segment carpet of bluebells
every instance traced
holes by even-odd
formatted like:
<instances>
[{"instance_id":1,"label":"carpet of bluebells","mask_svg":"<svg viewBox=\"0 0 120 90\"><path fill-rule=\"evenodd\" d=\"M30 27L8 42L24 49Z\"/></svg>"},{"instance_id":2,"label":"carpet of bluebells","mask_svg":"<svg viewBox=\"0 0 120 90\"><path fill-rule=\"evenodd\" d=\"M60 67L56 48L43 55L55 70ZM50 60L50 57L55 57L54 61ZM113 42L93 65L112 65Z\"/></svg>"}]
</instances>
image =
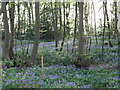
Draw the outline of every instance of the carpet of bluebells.
<instances>
[{"instance_id":1,"label":"carpet of bluebells","mask_svg":"<svg viewBox=\"0 0 120 90\"><path fill-rule=\"evenodd\" d=\"M45 66L42 70L41 66L27 67L20 68L16 67L8 68L2 70L2 87L5 88L105 88L103 87L110 88L116 88L120 87L120 83L118 70L108 70L101 67L102 68L91 68L87 70L83 69L79 69L71 65L70 61L76 57L69 54L65 54L65 52L64 52L60 54L54 51L55 50L51 51L51 49L55 49L54 46L51 45L55 44L52 42L48 43L50 44L46 43L45 44L47 47L44 48L46 49L44 55L44 66ZM104 54L104 60L100 59L102 58L101 47L99 46L92 45L91 49L92 57L92 63L95 64L112 64L118 62L118 46L117 48L116 43L114 40L115 44L113 48L105 47ZM43 49L40 48L39 53L36 61L40 62L41 58L41 50ZM19 51L22 50L19 46L15 48ZM16 59L15 61L20 64L19 59ZM23 56L21 52L18 52L18 56L22 55ZM42 47L43 43L38 46L41 47ZM25 58L22 60L26 60L29 58ZM31 46L32 44L28 45ZM20 61L22 61L21 58ZM50 45L52 46L47 46Z\"/></svg>"},{"instance_id":2,"label":"carpet of bluebells","mask_svg":"<svg viewBox=\"0 0 120 90\"><path fill-rule=\"evenodd\" d=\"M119 87L118 82L119 84L118 71L119 70L108 70L101 68L96 68L90 69L88 70L75 68L75 67L70 65L66 66L61 66L55 65L57 66L53 66L45 67L42 69L38 66L22 68L15 68L3 69L2 80L2 87L5 88L101 88L105 87L110 88L117 88Z\"/></svg>"}]
</instances>

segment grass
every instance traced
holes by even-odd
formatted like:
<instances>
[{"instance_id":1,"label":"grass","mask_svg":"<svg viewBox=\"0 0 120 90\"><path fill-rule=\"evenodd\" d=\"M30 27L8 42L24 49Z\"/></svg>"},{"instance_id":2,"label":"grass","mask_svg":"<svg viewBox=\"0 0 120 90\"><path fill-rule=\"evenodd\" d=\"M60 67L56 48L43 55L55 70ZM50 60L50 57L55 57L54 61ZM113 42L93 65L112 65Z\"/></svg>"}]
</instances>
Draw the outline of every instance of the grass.
<instances>
[{"instance_id":1,"label":"grass","mask_svg":"<svg viewBox=\"0 0 120 90\"><path fill-rule=\"evenodd\" d=\"M23 68L21 69L11 68L3 70L3 88L18 88L22 87L41 88L105 88L103 87L112 88L118 88L118 71L116 70L112 71L114 70L97 69L84 70L75 68L76 67L68 66L55 66L45 67L44 70L44 78L42 78L42 69L38 66L33 66L35 67Z\"/></svg>"}]
</instances>

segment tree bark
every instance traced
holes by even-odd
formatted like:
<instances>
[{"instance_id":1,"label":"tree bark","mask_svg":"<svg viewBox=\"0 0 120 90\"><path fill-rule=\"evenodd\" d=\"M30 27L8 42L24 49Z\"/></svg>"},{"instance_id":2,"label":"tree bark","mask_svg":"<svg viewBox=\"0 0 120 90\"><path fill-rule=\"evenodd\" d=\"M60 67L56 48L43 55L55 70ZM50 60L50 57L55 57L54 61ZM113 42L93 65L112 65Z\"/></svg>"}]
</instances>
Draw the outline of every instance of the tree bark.
<instances>
[{"instance_id":1,"label":"tree bark","mask_svg":"<svg viewBox=\"0 0 120 90\"><path fill-rule=\"evenodd\" d=\"M14 45L14 16L15 4L11 4L11 8L9 9L10 23L10 32L11 30L10 36L10 40L9 53L9 58L12 59L14 55L13 49Z\"/></svg>"},{"instance_id":2,"label":"tree bark","mask_svg":"<svg viewBox=\"0 0 120 90\"><path fill-rule=\"evenodd\" d=\"M57 2L55 2L55 42L56 52L58 49L58 33L57 22L58 24L57 13L58 13L57 10Z\"/></svg>"},{"instance_id":3,"label":"tree bark","mask_svg":"<svg viewBox=\"0 0 120 90\"><path fill-rule=\"evenodd\" d=\"M104 59L104 39L105 33L106 21L106 16L105 11L105 7L103 7L103 11L104 17L104 27L103 32L102 36L103 34L102 39L102 59ZM103 1L103 6L105 5Z\"/></svg>"},{"instance_id":4,"label":"tree bark","mask_svg":"<svg viewBox=\"0 0 120 90\"><path fill-rule=\"evenodd\" d=\"M118 7L117 7L117 2L115 6L116 9L115 9L115 18L116 18L116 24L117 24L116 31L117 32L117 38L118 40L117 41L118 41L118 60L120 60L120 2L118 2ZM118 14L118 17L117 17L117 12L119 12ZM117 21L118 18L118 21ZM118 9L117 8L118 8Z\"/></svg>"},{"instance_id":5,"label":"tree bark","mask_svg":"<svg viewBox=\"0 0 120 90\"><path fill-rule=\"evenodd\" d=\"M5 12L4 9L3 3L2 5L1 3L0 15ZM9 2L9 0L6 0L6 6ZM2 3L4 0L1 0Z\"/></svg>"},{"instance_id":6,"label":"tree bark","mask_svg":"<svg viewBox=\"0 0 120 90\"><path fill-rule=\"evenodd\" d=\"M78 49L79 55L83 54L83 30L84 32L83 23L83 6L84 2L80 2L78 3L79 9L79 24L78 37Z\"/></svg>"},{"instance_id":7,"label":"tree bark","mask_svg":"<svg viewBox=\"0 0 120 90\"><path fill-rule=\"evenodd\" d=\"M40 34L39 35L40 31L39 33L40 27L40 20L39 13L40 15L39 10L39 2L35 2L35 29L34 42L33 48L30 60L30 64L34 64L35 66L36 61L36 57L38 49L39 40Z\"/></svg>"},{"instance_id":8,"label":"tree bark","mask_svg":"<svg viewBox=\"0 0 120 90\"><path fill-rule=\"evenodd\" d=\"M2 51L3 55L2 54L3 58L3 59L7 59L8 61L9 57L8 53L9 47L9 28L8 21L7 12L6 8L7 2L2 2L3 10L4 11L3 15L3 19L5 32L5 39L4 43L3 52Z\"/></svg>"}]
</instances>

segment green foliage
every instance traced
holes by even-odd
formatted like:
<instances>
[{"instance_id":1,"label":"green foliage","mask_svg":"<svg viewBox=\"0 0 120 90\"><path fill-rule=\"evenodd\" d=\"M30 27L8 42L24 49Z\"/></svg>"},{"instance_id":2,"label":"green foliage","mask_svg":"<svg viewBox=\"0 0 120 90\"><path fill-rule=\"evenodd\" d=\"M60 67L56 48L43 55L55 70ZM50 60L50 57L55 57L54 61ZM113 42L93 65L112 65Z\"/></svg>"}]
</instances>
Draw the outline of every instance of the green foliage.
<instances>
[{"instance_id":1,"label":"green foliage","mask_svg":"<svg viewBox=\"0 0 120 90\"><path fill-rule=\"evenodd\" d=\"M73 63L76 67L81 68L88 68L90 66L91 62L91 57L93 57L89 54L83 54L81 55L77 55L77 58L73 60Z\"/></svg>"},{"instance_id":2,"label":"green foliage","mask_svg":"<svg viewBox=\"0 0 120 90\"><path fill-rule=\"evenodd\" d=\"M57 52L53 50L46 50L44 53L44 66L58 65L64 65L62 66L66 65L64 66L69 65L70 65L72 61L72 57L73 58L71 54L70 53L68 54L67 55L65 51L64 51L60 53L61 52ZM39 63L41 65L40 59L41 61L41 54L43 53L40 52L37 57L37 63Z\"/></svg>"},{"instance_id":3,"label":"green foliage","mask_svg":"<svg viewBox=\"0 0 120 90\"><path fill-rule=\"evenodd\" d=\"M2 65L5 65L10 67L13 66L13 62L10 60L3 60L2 63Z\"/></svg>"},{"instance_id":4,"label":"green foliage","mask_svg":"<svg viewBox=\"0 0 120 90\"><path fill-rule=\"evenodd\" d=\"M118 54L117 51L118 53L118 48L106 48L104 51L104 55L102 55L102 53L101 49L96 49L94 52L94 54L92 54L92 61L90 61L94 64L96 64L105 63L105 64L118 62L117 56L118 58ZM102 58L103 58L103 59L102 60Z\"/></svg>"},{"instance_id":5,"label":"green foliage","mask_svg":"<svg viewBox=\"0 0 120 90\"><path fill-rule=\"evenodd\" d=\"M33 66L35 67L18 69L16 68L4 69L3 73L4 75L2 83L3 83L3 88L20 88L24 87L31 88L116 88L120 87L118 85L118 71L116 70L112 71L114 70L97 69L93 69L87 70L77 69L71 66L55 66L45 67L44 70L44 78L42 78L42 69L38 66Z\"/></svg>"}]
</instances>

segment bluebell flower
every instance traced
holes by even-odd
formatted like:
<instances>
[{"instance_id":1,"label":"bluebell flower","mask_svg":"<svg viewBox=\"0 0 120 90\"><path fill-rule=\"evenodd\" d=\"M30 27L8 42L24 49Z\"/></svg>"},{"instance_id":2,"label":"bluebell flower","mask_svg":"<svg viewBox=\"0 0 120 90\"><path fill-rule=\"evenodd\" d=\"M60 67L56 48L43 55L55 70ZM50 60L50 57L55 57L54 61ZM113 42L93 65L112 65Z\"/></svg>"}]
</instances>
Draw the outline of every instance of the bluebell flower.
<instances>
[{"instance_id":1,"label":"bluebell flower","mask_svg":"<svg viewBox=\"0 0 120 90\"><path fill-rule=\"evenodd\" d=\"M109 77L109 79L119 80L119 78L115 77Z\"/></svg>"},{"instance_id":2,"label":"bluebell flower","mask_svg":"<svg viewBox=\"0 0 120 90\"><path fill-rule=\"evenodd\" d=\"M76 86L74 82L69 82L64 86Z\"/></svg>"},{"instance_id":3,"label":"bluebell flower","mask_svg":"<svg viewBox=\"0 0 120 90\"><path fill-rule=\"evenodd\" d=\"M27 84L35 84L37 82L34 81L32 81Z\"/></svg>"},{"instance_id":4,"label":"bluebell flower","mask_svg":"<svg viewBox=\"0 0 120 90\"><path fill-rule=\"evenodd\" d=\"M44 83L42 82L37 82L37 84L41 85L42 84Z\"/></svg>"},{"instance_id":5,"label":"bluebell flower","mask_svg":"<svg viewBox=\"0 0 120 90\"><path fill-rule=\"evenodd\" d=\"M76 74L76 77L79 78L81 76L78 74Z\"/></svg>"},{"instance_id":6,"label":"bluebell flower","mask_svg":"<svg viewBox=\"0 0 120 90\"><path fill-rule=\"evenodd\" d=\"M11 80L7 80L6 83L8 85L14 82L14 80L10 79Z\"/></svg>"},{"instance_id":7,"label":"bluebell flower","mask_svg":"<svg viewBox=\"0 0 120 90\"><path fill-rule=\"evenodd\" d=\"M29 79L25 79L27 80L23 80L24 82L31 81Z\"/></svg>"},{"instance_id":8,"label":"bluebell flower","mask_svg":"<svg viewBox=\"0 0 120 90\"><path fill-rule=\"evenodd\" d=\"M92 86L90 85L82 85L84 86L80 86L80 88L88 88Z\"/></svg>"},{"instance_id":9,"label":"bluebell flower","mask_svg":"<svg viewBox=\"0 0 120 90\"><path fill-rule=\"evenodd\" d=\"M49 79L55 79L61 77L59 76L55 75L57 76L53 76Z\"/></svg>"},{"instance_id":10,"label":"bluebell flower","mask_svg":"<svg viewBox=\"0 0 120 90\"><path fill-rule=\"evenodd\" d=\"M54 84L57 84L58 82L59 81L54 81Z\"/></svg>"},{"instance_id":11,"label":"bluebell flower","mask_svg":"<svg viewBox=\"0 0 120 90\"><path fill-rule=\"evenodd\" d=\"M16 73L19 75L23 75L23 73Z\"/></svg>"}]
</instances>

